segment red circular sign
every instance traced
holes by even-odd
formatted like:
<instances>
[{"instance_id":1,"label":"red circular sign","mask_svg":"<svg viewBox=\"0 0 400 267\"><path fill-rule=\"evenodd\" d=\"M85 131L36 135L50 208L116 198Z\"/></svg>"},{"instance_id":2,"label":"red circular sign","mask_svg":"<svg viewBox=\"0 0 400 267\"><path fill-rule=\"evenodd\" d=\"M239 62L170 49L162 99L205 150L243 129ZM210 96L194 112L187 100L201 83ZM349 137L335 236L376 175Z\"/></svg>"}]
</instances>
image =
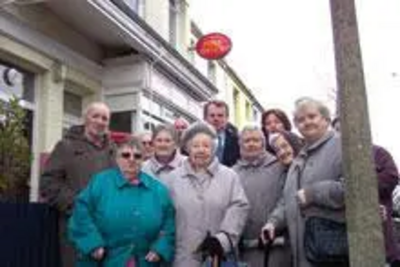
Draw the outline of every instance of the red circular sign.
<instances>
[{"instance_id":1,"label":"red circular sign","mask_svg":"<svg viewBox=\"0 0 400 267\"><path fill-rule=\"evenodd\" d=\"M197 43L195 48L200 57L207 59L212 60L220 59L226 56L230 51L232 47L232 43L229 37L223 34L219 33L211 33L206 35L205 35L199 39Z\"/></svg>"}]
</instances>

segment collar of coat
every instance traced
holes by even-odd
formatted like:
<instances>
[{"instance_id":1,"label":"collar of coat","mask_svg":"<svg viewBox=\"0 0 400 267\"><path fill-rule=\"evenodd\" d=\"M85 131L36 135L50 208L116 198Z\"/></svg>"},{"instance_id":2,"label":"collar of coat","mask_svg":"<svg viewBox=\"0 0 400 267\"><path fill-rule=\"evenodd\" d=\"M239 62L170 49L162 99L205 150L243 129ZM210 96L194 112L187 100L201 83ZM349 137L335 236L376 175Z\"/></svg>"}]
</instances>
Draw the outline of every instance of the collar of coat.
<instances>
[{"instance_id":1,"label":"collar of coat","mask_svg":"<svg viewBox=\"0 0 400 267\"><path fill-rule=\"evenodd\" d=\"M125 186L143 186L146 188L150 189L151 187L150 177L149 175L145 173L140 171L137 178L139 182L137 185L134 185L127 180L124 176L121 170L118 167L118 172L116 175L116 184L118 188L121 188Z\"/></svg>"},{"instance_id":2,"label":"collar of coat","mask_svg":"<svg viewBox=\"0 0 400 267\"><path fill-rule=\"evenodd\" d=\"M236 127L230 123L228 122L224 129L222 131L228 136L233 137L238 136L238 131Z\"/></svg>"},{"instance_id":3,"label":"collar of coat","mask_svg":"<svg viewBox=\"0 0 400 267\"><path fill-rule=\"evenodd\" d=\"M197 177L198 175L193 169L189 160L189 158L186 158L183 163L183 177L187 178L192 177ZM207 168L207 173L210 177L214 177L218 170L220 166L220 164L217 158L215 156L214 158L211 162Z\"/></svg>"},{"instance_id":4,"label":"collar of coat","mask_svg":"<svg viewBox=\"0 0 400 267\"><path fill-rule=\"evenodd\" d=\"M321 138L312 144L311 145L307 145L301 150L300 155L304 156L311 152L316 150L328 141L335 136L335 133L333 131L329 130L321 137Z\"/></svg>"},{"instance_id":5,"label":"collar of coat","mask_svg":"<svg viewBox=\"0 0 400 267\"><path fill-rule=\"evenodd\" d=\"M306 159L308 158L311 153L318 149L335 136L334 132L328 130L321 138L309 146L307 145L301 149L301 150L298 155L294 160L292 164L291 169L296 169L302 171L305 166Z\"/></svg>"},{"instance_id":6,"label":"collar of coat","mask_svg":"<svg viewBox=\"0 0 400 267\"><path fill-rule=\"evenodd\" d=\"M104 135L102 141L101 139L100 145L98 145L94 143L85 136L85 126L83 125L76 125L69 128L64 138L68 140L79 140L87 143L97 148L98 149L103 149L109 146L111 142L110 138L108 135Z\"/></svg>"},{"instance_id":7,"label":"collar of coat","mask_svg":"<svg viewBox=\"0 0 400 267\"><path fill-rule=\"evenodd\" d=\"M152 172L157 175L166 169L171 170L175 169L181 165L183 160L185 157L177 150L176 150L173 158L169 163L165 164L161 163L157 160L155 156L152 156L150 159L151 164L150 167Z\"/></svg>"},{"instance_id":8,"label":"collar of coat","mask_svg":"<svg viewBox=\"0 0 400 267\"><path fill-rule=\"evenodd\" d=\"M277 158L275 157L271 154L265 151L256 159L252 161L249 161L244 159L240 159L237 164L238 164L239 167L244 168L256 168L262 166L268 166L276 162L277 162Z\"/></svg>"}]
</instances>

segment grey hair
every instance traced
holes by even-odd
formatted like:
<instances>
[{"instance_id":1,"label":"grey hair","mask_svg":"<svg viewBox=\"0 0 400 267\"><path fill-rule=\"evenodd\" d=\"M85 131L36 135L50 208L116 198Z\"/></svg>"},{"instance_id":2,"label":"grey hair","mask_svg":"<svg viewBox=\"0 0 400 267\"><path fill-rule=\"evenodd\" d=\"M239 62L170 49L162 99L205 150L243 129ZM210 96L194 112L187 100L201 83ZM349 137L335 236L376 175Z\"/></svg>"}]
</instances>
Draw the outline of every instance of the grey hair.
<instances>
[{"instance_id":1,"label":"grey hair","mask_svg":"<svg viewBox=\"0 0 400 267\"><path fill-rule=\"evenodd\" d=\"M83 114L83 118L86 119L88 115L93 109L101 107L102 108L106 109L110 116L110 109L106 103L102 102L92 102L84 109Z\"/></svg>"},{"instance_id":2,"label":"grey hair","mask_svg":"<svg viewBox=\"0 0 400 267\"><path fill-rule=\"evenodd\" d=\"M323 118L325 118L329 123L331 120L331 114L329 108L322 102L318 100L314 99L310 97L303 97L295 101L295 110L294 114L296 119L296 115L299 111L300 110L306 107L312 106L316 107L319 112Z\"/></svg>"},{"instance_id":3,"label":"grey hair","mask_svg":"<svg viewBox=\"0 0 400 267\"><path fill-rule=\"evenodd\" d=\"M151 140L153 136L153 133L150 131L145 131L143 132L139 132L141 133L137 134L138 138L141 139L145 136L150 136Z\"/></svg>"},{"instance_id":4,"label":"grey hair","mask_svg":"<svg viewBox=\"0 0 400 267\"><path fill-rule=\"evenodd\" d=\"M217 145L217 134L213 128L207 123L203 122L196 122L187 128L183 133L182 139L181 141L181 145L187 149L190 142L196 135L200 134L204 134L209 136L213 141L212 143L213 147L213 153L217 152L216 151Z\"/></svg>"},{"instance_id":5,"label":"grey hair","mask_svg":"<svg viewBox=\"0 0 400 267\"><path fill-rule=\"evenodd\" d=\"M171 135L172 138L176 145L178 145L179 141L179 136L174 126L170 124L162 124L157 126L156 126L154 130L153 129L152 140L154 140L161 132L165 132L164 131Z\"/></svg>"},{"instance_id":6,"label":"grey hair","mask_svg":"<svg viewBox=\"0 0 400 267\"><path fill-rule=\"evenodd\" d=\"M242 143L242 136L247 132L259 132L262 139L263 146L267 145L266 144L266 139L264 134L262 130L259 126L252 124L248 124L250 125L245 125L240 132L239 141L241 145Z\"/></svg>"},{"instance_id":7,"label":"grey hair","mask_svg":"<svg viewBox=\"0 0 400 267\"><path fill-rule=\"evenodd\" d=\"M135 137L130 137L123 141L116 144L115 143L114 150L114 155L117 155L117 153L121 148L125 147L129 147L134 149L140 152L141 153L143 153L144 148L139 138Z\"/></svg>"}]
</instances>

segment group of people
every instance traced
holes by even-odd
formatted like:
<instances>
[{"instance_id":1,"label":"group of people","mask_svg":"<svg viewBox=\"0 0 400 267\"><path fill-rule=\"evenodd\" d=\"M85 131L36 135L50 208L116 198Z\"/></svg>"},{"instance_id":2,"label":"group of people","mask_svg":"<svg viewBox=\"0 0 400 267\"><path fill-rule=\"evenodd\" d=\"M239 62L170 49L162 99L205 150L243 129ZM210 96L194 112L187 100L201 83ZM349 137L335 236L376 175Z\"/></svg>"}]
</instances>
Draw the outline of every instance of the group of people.
<instances>
[{"instance_id":1,"label":"group of people","mask_svg":"<svg viewBox=\"0 0 400 267\"><path fill-rule=\"evenodd\" d=\"M60 240L64 267L75 266L143 267L150 266L201 267L208 259L217 265L231 256L251 267L302 267L331 266L314 261L305 245L307 222L314 216L345 224L344 188L345 184L342 168L340 133L332 127L329 109L322 103L311 98L303 98L296 101L293 121L300 135L294 133L288 116L279 109L268 110L263 114L260 126L246 126L240 131L228 121L229 109L225 102L212 100L204 106L204 120L189 125L185 120L178 120L172 125L158 125L151 134L145 133L113 143L109 138L110 109L103 103L92 103L84 112L84 126L74 126L54 148L42 174L41 185L41 198L60 211ZM382 148L373 146L379 185L379 197L388 264L394 264L398 256L393 234L391 193L398 182L398 172L390 154ZM332 266L348 266L345 260Z\"/></svg>"}]
</instances>

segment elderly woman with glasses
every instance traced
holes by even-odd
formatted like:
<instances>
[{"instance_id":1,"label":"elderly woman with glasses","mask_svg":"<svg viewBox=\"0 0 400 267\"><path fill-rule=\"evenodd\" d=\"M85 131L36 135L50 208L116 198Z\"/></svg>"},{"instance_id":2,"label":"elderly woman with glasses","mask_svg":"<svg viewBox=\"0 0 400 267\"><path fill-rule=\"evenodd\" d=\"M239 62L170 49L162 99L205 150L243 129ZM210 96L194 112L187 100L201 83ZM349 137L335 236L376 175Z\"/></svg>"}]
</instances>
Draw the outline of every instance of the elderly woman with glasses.
<instances>
[{"instance_id":1,"label":"elderly woman with glasses","mask_svg":"<svg viewBox=\"0 0 400 267\"><path fill-rule=\"evenodd\" d=\"M175 169L181 165L183 160L186 157L180 154L179 147L179 136L173 125L159 125L154 129L152 137L152 141L154 148L154 152L152 157L143 163L142 171L149 174L163 182L168 174Z\"/></svg>"},{"instance_id":2,"label":"elderly woman with glasses","mask_svg":"<svg viewBox=\"0 0 400 267\"><path fill-rule=\"evenodd\" d=\"M220 164L216 156L216 133L210 126L204 123L196 123L185 131L182 141L189 154L188 158L184 160L183 164L168 175L167 181L176 209L176 252L173 267L198 267L202 265L202 255L206 254L221 259L231 248L230 241L235 245L240 237L247 218L249 205L238 176L233 170Z\"/></svg>"},{"instance_id":3,"label":"elderly woman with glasses","mask_svg":"<svg viewBox=\"0 0 400 267\"><path fill-rule=\"evenodd\" d=\"M116 158L117 168L108 169L95 175L91 180L89 184L80 194L75 201L73 214L69 222L69 237L79 254L76 266L101 266L105 267L124 266L161 266L165 263L172 261L174 250L175 233L174 210L167 188L149 175L140 171L142 162L143 150L141 143L136 139L133 139L120 143L116 149Z\"/></svg>"},{"instance_id":4,"label":"elderly woman with glasses","mask_svg":"<svg viewBox=\"0 0 400 267\"><path fill-rule=\"evenodd\" d=\"M152 141L152 133L150 132L146 132L139 134L138 137L140 140L143 147L143 161L145 161L149 159L153 156L154 152L154 149Z\"/></svg>"}]
</instances>

